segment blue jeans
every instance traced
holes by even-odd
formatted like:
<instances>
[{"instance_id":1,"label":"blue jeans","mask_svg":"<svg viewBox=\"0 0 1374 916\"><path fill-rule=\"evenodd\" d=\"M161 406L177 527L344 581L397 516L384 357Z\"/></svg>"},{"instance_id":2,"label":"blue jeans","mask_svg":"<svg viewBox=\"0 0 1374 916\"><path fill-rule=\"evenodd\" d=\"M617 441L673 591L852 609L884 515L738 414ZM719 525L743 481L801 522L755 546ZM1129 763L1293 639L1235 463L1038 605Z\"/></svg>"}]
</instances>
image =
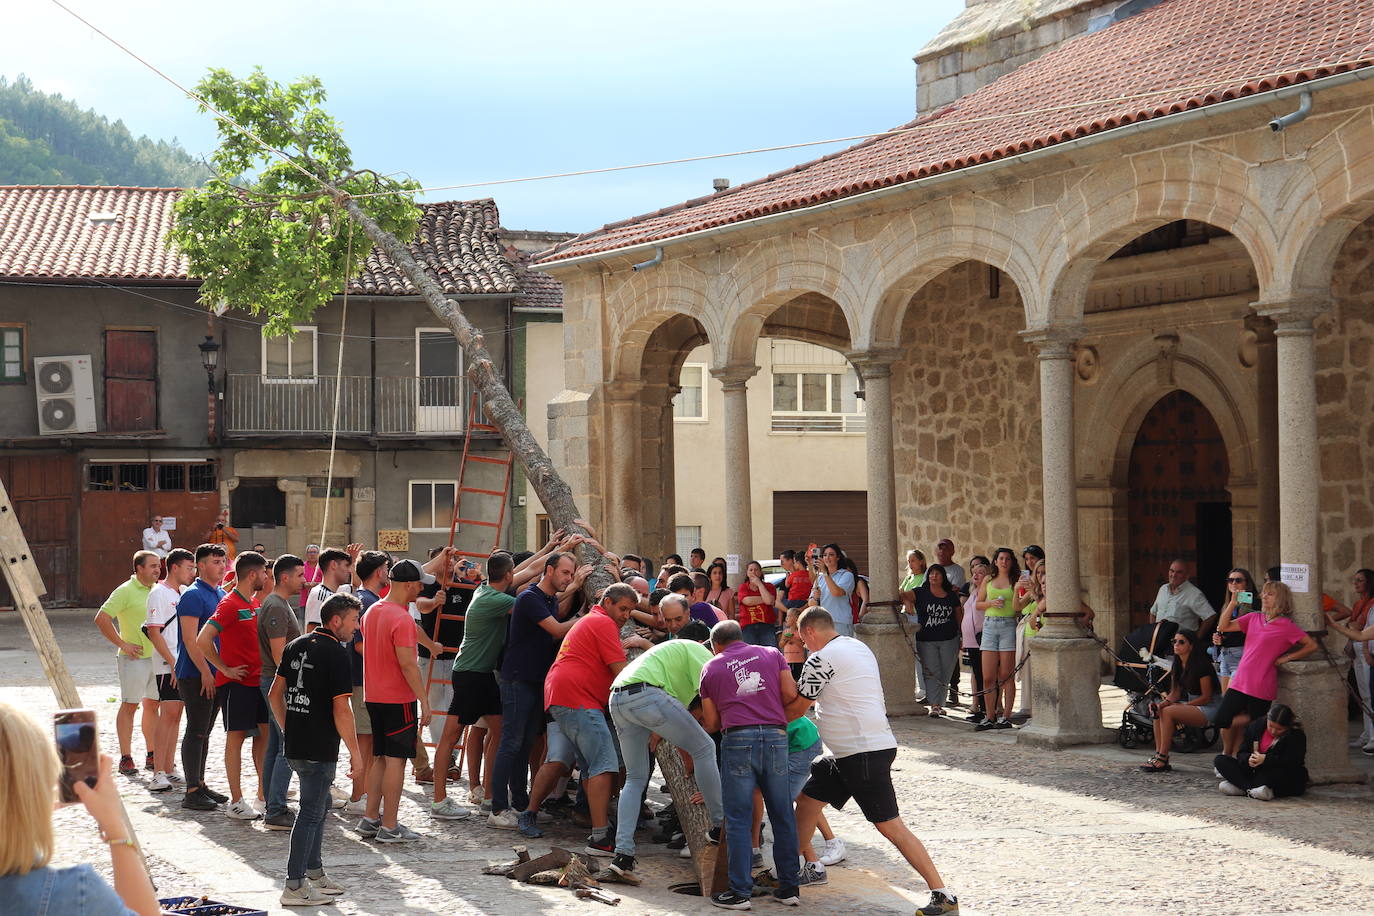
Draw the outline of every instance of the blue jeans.
<instances>
[{"instance_id":1,"label":"blue jeans","mask_svg":"<svg viewBox=\"0 0 1374 916\"><path fill-rule=\"evenodd\" d=\"M580 759L582 778L588 778L607 773L617 773L621 767L616 741L605 711L601 709L573 708L551 704L549 711L562 733L573 746Z\"/></svg>"},{"instance_id":2,"label":"blue jeans","mask_svg":"<svg viewBox=\"0 0 1374 916\"><path fill-rule=\"evenodd\" d=\"M747 726L725 732L721 740L722 784L730 887L733 892L746 898L752 897L752 842L753 792L756 786L761 792L774 837L773 855L780 888L783 892L797 889L799 880L798 839L789 774L788 741L785 728L778 726Z\"/></svg>"},{"instance_id":3,"label":"blue jeans","mask_svg":"<svg viewBox=\"0 0 1374 916\"><path fill-rule=\"evenodd\" d=\"M772 623L753 623L742 628L744 642L753 645L777 648L777 639L778 631Z\"/></svg>"},{"instance_id":4,"label":"blue jeans","mask_svg":"<svg viewBox=\"0 0 1374 916\"><path fill-rule=\"evenodd\" d=\"M527 779L528 757L543 725L543 684L521 681L508 681L498 677L502 706L502 733L490 775L492 786L492 812L498 813L512 806L522 812L529 804Z\"/></svg>"},{"instance_id":5,"label":"blue jeans","mask_svg":"<svg viewBox=\"0 0 1374 916\"><path fill-rule=\"evenodd\" d=\"M321 852L324 821L331 802L329 790L335 775L336 761L312 761L301 759L290 759L286 762L298 775L300 784L299 811L291 832L287 870L287 881L304 880L307 871L317 871L323 869Z\"/></svg>"},{"instance_id":6,"label":"blue jeans","mask_svg":"<svg viewBox=\"0 0 1374 916\"><path fill-rule=\"evenodd\" d=\"M269 734L264 759L264 772L263 776L266 788L266 808L265 815L269 817L288 812L287 795L292 771L284 755L284 742L282 733L270 711L271 707L269 702ZM265 702L269 692L267 688L261 688Z\"/></svg>"},{"instance_id":7,"label":"blue jeans","mask_svg":"<svg viewBox=\"0 0 1374 916\"><path fill-rule=\"evenodd\" d=\"M712 825L719 824L723 816L721 781L714 742L681 703L659 687L647 687L633 694L613 690L610 701L610 712L618 734L626 768L626 780L619 797L615 852L633 856L635 851L634 835L641 799L648 781L651 760L648 744L650 734L657 734L689 754L693 759L695 779L702 794Z\"/></svg>"},{"instance_id":8,"label":"blue jeans","mask_svg":"<svg viewBox=\"0 0 1374 916\"><path fill-rule=\"evenodd\" d=\"M812 764L817 757L821 755L823 742L818 738L814 744L808 748L801 751L789 752L788 757L789 792L794 800L799 796L810 775Z\"/></svg>"}]
</instances>

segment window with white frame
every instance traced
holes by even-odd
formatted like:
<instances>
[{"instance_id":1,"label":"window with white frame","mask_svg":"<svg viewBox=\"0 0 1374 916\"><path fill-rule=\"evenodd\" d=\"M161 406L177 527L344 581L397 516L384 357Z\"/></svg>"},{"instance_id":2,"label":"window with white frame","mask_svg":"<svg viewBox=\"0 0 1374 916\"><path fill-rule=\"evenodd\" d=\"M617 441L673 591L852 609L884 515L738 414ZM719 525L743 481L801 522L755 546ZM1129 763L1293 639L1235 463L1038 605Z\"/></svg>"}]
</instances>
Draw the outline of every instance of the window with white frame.
<instances>
[{"instance_id":1,"label":"window with white frame","mask_svg":"<svg viewBox=\"0 0 1374 916\"><path fill-rule=\"evenodd\" d=\"M409 528L414 531L448 531L451 525L457 484L455 480L412 480L409 484Z\"/></svg>"},{"instance_id":2,"label":"window with white frame","mask_svg":"<svg viewBox=\"0 0 1374 916\"><path fill-rule=\"evenodd\" d=\"M693 420L702 421L706 420L706 365L698 363L687 363L680 369L679 380L680 391L673 397L674 420Z\"/></svg>"},{"instance_id":3,"label":"window with white frame","mask_svg":"<svg viewBox=\"0 0 1374 916\"><path fill-rule=\"evenodd\" d=\"M857 433L864 431L864 406L860 393L860 380L855 370L841 352L807 342L780 340L772 340L771 345L772 432L795 433L807 431Z\"/></svg>"},{"instance_id":4,"label":"window with white frame","mask_svg":"<svg viewBox=\"0 0 1374 916\"><path fill-rule=\"evenodd\" d=\"M819 372L781 372L775 371L773 375L773 411L777 413L852 414L860 412L856 394L858 387L857 378L853 373Z\"/></svg>"},{"instance_id":5,"label":"window with white frame","mask_svg":"<svg viewBox=\"0 0 1374 916\"><path fill-rule=\"evenodd\" d=\"M701 526L687 526L677 525L676 530L676 553L686 561L692 550L701 546Z\"/></svg>"},{"instance_id":6,"label":"window with white frame","mask_svg":"<svg viewBox=\"0 0 1374 916\"><path fill-rule=\"evenodd\" d=\"M0 325L0 383L23 383L25 379L25 356L24 352L25 336L25 328L21 325Z\"/></svg>"},{"instance_id":7,"label":"window with white frame","mask_svg":"<svg viewBox=\"0 0 1374 916\"><path fill-rule=\"evenodd\" d=\"M294 334L262 338L262 376L269 381L294 382L314 381L317 374L317 329L312 326L295 326Z\"/></svg>"}]
</instances>

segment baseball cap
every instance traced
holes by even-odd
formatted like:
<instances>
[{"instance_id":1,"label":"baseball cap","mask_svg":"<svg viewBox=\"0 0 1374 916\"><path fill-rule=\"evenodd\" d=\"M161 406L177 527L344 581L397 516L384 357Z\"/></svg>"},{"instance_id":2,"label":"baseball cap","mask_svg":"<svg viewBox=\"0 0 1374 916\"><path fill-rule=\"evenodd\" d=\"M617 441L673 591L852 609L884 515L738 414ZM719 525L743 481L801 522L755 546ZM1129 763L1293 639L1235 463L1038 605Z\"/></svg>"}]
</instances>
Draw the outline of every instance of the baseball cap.
<instances>
[{"instance_id":1,"label":"baseball cap","mask_svg":"<svg viewBox=\"0 0 1374 916\"><path fill-rule=\"evenodd\" d=\"M433 584L437 581L434 576L423 571L415 561L407 559L399 561L392 565L389 578L395 582L419 582L425 585Z\"/></svg>"}]
</instances>

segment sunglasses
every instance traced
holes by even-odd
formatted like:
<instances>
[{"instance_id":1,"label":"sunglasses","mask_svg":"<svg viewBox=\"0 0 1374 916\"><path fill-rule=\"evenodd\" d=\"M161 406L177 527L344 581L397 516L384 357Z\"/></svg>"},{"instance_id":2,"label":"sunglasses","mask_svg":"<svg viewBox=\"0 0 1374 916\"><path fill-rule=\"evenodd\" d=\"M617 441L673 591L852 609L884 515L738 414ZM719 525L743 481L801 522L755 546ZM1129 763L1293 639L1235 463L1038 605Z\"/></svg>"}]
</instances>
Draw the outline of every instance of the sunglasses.
<instances>
[{"instance_id":1,"label":"sunglasses","mask_svg":"<svg viewBox=\"0 0 1374 916\"><path fill-rule=\"evenodd\" d=\"M1245 581L1243 577L1229 577L1227 580L1228 583L1239 583L1243 584Z\"/></svg>"},{"instance_id":2,"label":"sunglasses","mask_svg":"<svg viewBox=\"0 0 1374 916\"><path fill-rule=\"evenodd\" d=\"M1188 644L1188 640L1181 638L1177 638L1173 640L1173 644L1178 645L1183 645Z\"/></svg>"}]
</instances>

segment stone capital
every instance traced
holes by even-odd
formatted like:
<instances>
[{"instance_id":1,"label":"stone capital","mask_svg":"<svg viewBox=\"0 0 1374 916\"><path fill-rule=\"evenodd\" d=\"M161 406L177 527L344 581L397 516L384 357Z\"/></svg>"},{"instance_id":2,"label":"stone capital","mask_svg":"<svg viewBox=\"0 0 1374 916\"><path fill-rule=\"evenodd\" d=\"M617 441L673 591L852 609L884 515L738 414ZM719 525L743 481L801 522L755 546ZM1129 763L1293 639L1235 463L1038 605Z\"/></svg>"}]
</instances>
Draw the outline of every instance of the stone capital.
<instances>
[{"instance_id":1,"label":"stone capital","mask_svg":"<svg viewBox=\"0 0 1374 916\"><path fill-rule=\"evenodd\" d=\"M871 350L861 351L851 351L844 354L850 363L855 366L862 378L867 379L890 377L892 365L906 352L899 348L876 348Z\"/></svg>"},{"instance_id":2,"label":"stone capital","mask_svg":"<svg viewBox=\"0 0 1374 916\"><path fill-rule=\"evenodd\" d=\"M1086 334L1086 329L1081 325L1052 325L1028 329L1019 333L1021 337L1037 348L1039 360L1073 360L1078 342Z\"/></svg>"},{"instance_id":3,"label":"stone capital","mask_svg":"<svg viewBox=\"0 0 1374 916\"><path fill-rule=\"evenodd\" d=\"M736 364L710 370L710 374L721 383L723 388L728 391L733 390L745 390L747 381L759 372L759 367L755 365L742 365Z\"/></svg>"},{"instance_id":4,"label":"stone capital","mask_svg":"<svg viewBox=\"0 0 1374 916\"><path fill-rule=\"evenodd\" d=\"M1255 335L1256 342L1259 344L1274 343L1275 325L1274 320L1263 314L1256 312L1247 315L1243 320L1244 327Z\"/></svg>"},{"instance_id":5,"label":"stone capital","mask_svg":"<svg viewBox=\"0 0 1374 916\"><path fill-rule=\"evenodd\" d=\"M618 380L604 384L603 389L607 400L615 402L629 401L638 397L645 388L644 382L633 380Z\"/></svg>"},{"instance_id":6,"label":"stone capital","mask_svg":"<svg viewBox=\"0 0 1374 916\"><path fill-rule=\"evenodd\" d=\"M1276 334L1281 336L1287 334L1313 334L1315 319L1329 310L1331 304L1329 295L1318 293L1292 295L1286 298L1258 301L1252 304L1255 314L1272 320L1277 327Z\"/></svg>"}]
</instances>

